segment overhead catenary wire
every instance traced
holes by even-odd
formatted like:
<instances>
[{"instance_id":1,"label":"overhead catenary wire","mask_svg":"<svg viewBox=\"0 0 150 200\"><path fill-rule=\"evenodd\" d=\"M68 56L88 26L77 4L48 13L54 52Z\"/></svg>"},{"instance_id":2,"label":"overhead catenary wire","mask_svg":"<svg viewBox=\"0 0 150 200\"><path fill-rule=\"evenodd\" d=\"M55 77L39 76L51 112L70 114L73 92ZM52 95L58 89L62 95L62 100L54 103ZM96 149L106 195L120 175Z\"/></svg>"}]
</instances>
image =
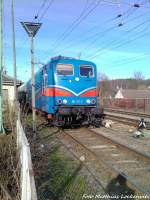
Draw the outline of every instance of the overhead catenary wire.
<instances>
[{"instance_id":1,"label":"overhead catenary wire","mask_svg":"<svg viewBox=\"0 0 150 200\"><path fill-rule=\"evenodd\" d=\"M45 3L46 4L48 0L44 0L41 5L34 18L34 19L38 19L39 15L44 7L45 7Z\"/></svg>"},{"instance_id":2,"label":"overhead catenary wire","mask_svg":"<svg viewBox=\"0 0 150 200\"><path fill-rule=\"evenodd\" d=\"M150 31L147 32L138 36L133 39L126 41L125 41L117 46L116 46L110 49L113 50L120 47L127 45L132 42L136 41L136 40L145 36L149 34L150 34ZM92 59L99 56L99 55L100 54L89 57L90 58ZM108 53L108 52L107 51L107 53ZM102 54L101 53L101 55L102 55Z\"/></svg>"},{"instance_id":3,"label":"overhead catenary wire","mask_svg":"<svg viewBox=\"0 0 150 200\"><path fill-rule=\"evenodd\" d=\"M56 38L56 41L51 45L54 46L56 42L57 43L60 39L61 41L62 36L63 38L64 36L68 31L69 30L73 27L76 22L83 16L86 11L86 9L89 9L92 4L88 5L87 6L88 2L89 1L86 1L86 5L85 6L79 15L67 28L60 36L57 40ZM91 2L94 3L94 2L95 1Z\"/></svg>"},{"instance_id":4,"label":"overhead catenary wire","mask_svg":"<svg viewBox=\"0 0 150 200\"><path fill-rule=\"evenodd\" d=\"M117 15L117 16L106 21L106 23L110 21L114 20L120 17L121 17L121 15ZM91 9L89 13L88 12L86 17L85 15L83 19L88 16L91 12L92 11L94 10L92 9ZM96 6L95 5L94 9L99 5L100 2L101 4L102 0L100 0ZM70 31L70 33L74 30L74 26ZM63 40L61 42L65 39L67 38L61 38L58 40ZM76 26L78 26L79 25L81 21L80 20ZM67 32L67 36L68 38L68 34ZM76 27L75 26L75 28L76 28ZM57 45L56 44L56 46L57 46Z\"/></svg>"},{"instance_id":5,"label":"overhead catenary wire","mask_svg":"<svg viewBox=\"0 0 150 200\"><path fill-rule=\"evenodd\" d=\"M56 51L54 48L56 48L59 43L59 46L61 41L62 43L62 40L66 39L66 36L67 38L69 34L80 24L81 24L82 21L95 9L96 9L101 1L102 0L98 0L94 5L93 7L93 3L95 3L95 0L93 1L88 5L88 0L87 0L83 10L82 10L80 14L71 24L63 33L62 35L58 37L58 39L54 42L53 42L51 46L52 46L53 49L51 50Z\"/></svg>"},{"instance_id":6,"label":"overhead catenary wire","mask_svg":"<svg viewBox=\"0 0 150 200\"><path fill-rule=\"evenodd\" d=\"M146 56L137 57L133 59L131 59L125 62L120 62L119 64L113 63L115 64L111 65L111 68L118 67L128 64L133 63L140 61L142 61L144 59L149 58L150 60L150 55L144 55ZM105 64L104 64L103 67L107 65ZM106 66L110 66L109 64Z\"/></svg>"},{"instance_id":7,"label":"overhead catenary wire","mask_svg":"<svg viewBox=\"0 0 150 200\"><path fill-rule=\"evenodd\" d=\"M86 46L89 46L91 44L93 46L97 41L100 37L104 37L108 32L110 32L118 27L122 26L123 24L123 22L119 24L106 29L107 30L101 31L99 31L88 37L83 36L85 37L81 40L80 41L79 39L80 43L85 41L89 41L91 38L94 39L90 42L91 43ZM121 13L123 14L118 14L117 16L110 19L103 23L107 24L105 23L110 22L111 22L117 19L118 19L124 15L127 15L127 17L123 19L129 18L128 17L132 14L134 13L129 13L129 12L131 8L130 8L125 11ZM76 40L74 40L65 47L62 49L60 50L63 51L66 49L67 49L73 45L77 46L78 44L78 38L76 42ZM134 16L134 18L128 21L128 23L129 23L134 20L137 19L137 18L142 16L143 15L139 15L139 17L138 15L136 19ZM86 34L90 32L91 31L86 31ZM97 29L100 26L96 26ZM84 46L83 51L85 48ZM92 38L94 37L96 37L96 38ZM81 49L80 51L82 51Z\"/></svg>"},{"instance_id":8,"label":"overhead catenary wire","mask_svg":"<svg viewBox=\"0 0 150 200\"><path fill-rule=\"evenodd\" d=\"M96 36L101 37L101 38L106 36L106 34L118 28L118 25L111 27L107 29L102 32L101 32L100 36L97 32L95 35ZM142 16L143 16L143 14L138 16L137 16L134 18L130 20L129 20L125 23L124 24L125 27L127 24L132 22ZM97 38L93 40L92 40L90 44L88 44L88 47L90 45L90 47L94 45L97 41L98 38ZM135 30L138 26L133 29ZM128 33L128 32L129 31L125 32Z\"/></svg>"},{"instance_id":9,"label":"overhead catenary wire","mask_svg":"<svg viewBox=\"0 0 150 200\"><path fill-rule=\"evenodd\" d=\"M95 33L87 37L83 36L85 37L81 39L79 39L79 42L83 42L88 40L92 38L93 40L93 37L98 36L100 35L98 34L103 35L105 33L109 32L109 31L114 29L118 26L114 25L116 26L112 26L108 28L103 31L98 31ZM68 44L70 45L68 45L61 50L62 51L69 47L70 47L74 44L75 45L79 44L77 43L78 41L78 37L76 41L76 39L74 40L72 40L74 41ZM116 15L118 16L109 19L103 22L103 24L109 23L115 20L120 17L120 15ZM93 31L95 29L99 28L99 24L98 26L93 27L95 28L89 29L87 32L86 30L86 34Z\"/></svg>"},{"instance_id":10,"label":"overhead catenary wire","mask_svg":"<svg viewBox=\"0 0 150 200\"><path fill-rule=\"evenodd\" d=\"M125 55L122 57L126 57L126 58L119 60L121 59L118 60L117 58L117 62L115 59L115 61L111 61L111 63L107 62L105 62L107 63L103 65L118 65L123 64L130 61L137 59L150 57L150 54L146 54L145 52L145 54L141 53L137 53L137 55L135 56L131 55L133 54L129 55L131 54L127 55L127 58Z\"/></svg>"},{"instance_id":11,"label":"overhead catenary wire","mask_svg":"<svg viewBox=\"0 0 150 200\"><path fill-rule=\"evenodd\" d=\"M88 13L87 10L82 14L83 15L79 17L76 21L77 22L72 24L74 25L69 26L72 28L67 29L54 44L53 47L56 48L58 44L65 40L81 23L81 22L89 16L89 14L93 12L99 5L101 1L102 0L98 0L96 4L88 9Z\"/></svg>"},{"instance_id":12,"label":"overhead catenary wire","mask_svg":"<svg viewBox=\"0 0 150 200\"><path fill-rule=\"evenodd\" d=\"M126 16L128 16L126 18L130 16L131 14L131 10L127 12L125 13L127 13ZM62 41L61 40L58 42L59 46ZM115 45L117 45L118 41L117 41ZM133 10L137 10L139 9L135 9ZM127 15L128 14L130 13L130 15ZM142 13L141 17L143 15ZM136 19L136 17L133 18ZM93 37L92 40L94 40ZM86 6L85 5L85 7L86 7ZM133 12L132 13L133 15ZM119 17L119 14L118 15ZM121 14L120 13L120 15L121 15ZM116 19L116 18L115 17L115 19ZM129 21L130 21L130 20L129 19ZM108 29L108 31L109 31L109 30ZM101 32L101 34L102 34L102 33ZM68 36L67 35L67 37L68 37ZM122 41L121 40L121 42L122 42Z\"/></svg>"},{"instance_id":13,"label":"overhead catenary wire","mask_svg":"<svg viewBox=\"0 0 150 200\"><path fill-rule=\"evenodd\" d=\"M81 51L80 49L81 52L85 49L89 47L91 48L94 44L95 46L95 44L98 40L100 37L100 39L106 36L107 33L108 35L108 33L113 31L114 30L118 28L118 25L114 25L116 26L113 26L107 29L102 32L98 32L94 35L92 35L92 36L85 39L85 41L89 40L91 38L94 40L90 41L91 42L87 44L85 48L85 45ZM128 22L129 23L133 21L139 17L143 16L143 14L139 16L137 16L137 17L132 19L128 21L124 24L125 26ZM134 30L138 27L137 25L135 28L134 26ZM92 38L96 36L97 36L96 38ZM128 31L127 32L128 34Z\"/></svg>"},{"instance_id":14,"label":"overhead catenary wire","mask_svg":"<svg viewBox=\"0 0 150 200\"><path fill-rule=\"evenodd\" d=\"M100 52L104 52L104 51L108 50L108 47L114 44L115 46L110 49L113 49L118 47L123 43L124 45L124 42L122 42L122 38L120 42L122 43L117 44L118 40L117 38L116 40L112 40L114 41L110 44L109 42L109 45L105 45L105 46L98 49L94 54L94 55L91 55L90 58L94 58L98 56L100 53ZM132 32L132 31L137 29L150 21L150 19L149 19L147 20L146 20L143 22L133 27L127 31L125 36L127 36L127 34ZM98 55L95 55L96 54L98 53ZM127 44L127 41L126 42Z\"/></svg>"},{"instance_id":15,"label":"overhead catenary wire","mask_svg":"<svg viewBox=\"0 0 150 200\"><path fill-rule=\"evenodd\" d=\"M49 4L47 6L43 11L41 15L42 16L40 16L38 21L40 22L44 17L51 6L53 4L54 0L50 0Z\"/></svg>"},{"instance_id":16,"label":"overhead catenary wire","mask_svg":"<svg viewBox=\"0 0 150 200\"><path fill-rule=\"evenodd\" d=\"M131 19L128 21L126 22L129 23L133 21L139 17L144 16L142 15L144 14L140 15L135 18ZM131 10L129 9L125 12L124 13L128 14L126 18L126 20L129 16L130 15L134 13L132 12L133 13L129 13L127 12ZM126 32L126 34L132 31L133 30L137 29L138 27L139 26L141 25L138 25L138 26L134 27L134 28L129 30L129 31ZM117 42L118 38L117 40L113 41L113 44ZM123 26L125 24L121 23L120 26ZM134 9L133 11L135 11ZM104 48L105 48L105 47L104 46Z\"/></svg>"}]
</instances>

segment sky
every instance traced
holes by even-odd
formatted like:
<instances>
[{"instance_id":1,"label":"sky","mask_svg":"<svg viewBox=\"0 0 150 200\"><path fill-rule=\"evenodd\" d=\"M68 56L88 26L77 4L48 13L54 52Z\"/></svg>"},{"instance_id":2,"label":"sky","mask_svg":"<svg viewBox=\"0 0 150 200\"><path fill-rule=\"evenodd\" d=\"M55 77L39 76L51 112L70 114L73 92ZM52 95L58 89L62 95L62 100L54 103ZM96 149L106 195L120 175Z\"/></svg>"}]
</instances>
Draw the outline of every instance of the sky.
<instances>
[{"instance_id":1,"label":"sky","mask_svg":"<svg viewBox=\"0 0 150 200\"><path fill-rule=\"evenodd\" d=\"M54 56L60 55L78 58L79 57L84 60L88 60L92 61L97 65L98 73L105 73L110 79L123 78L132 78L135 71L140 71L146 79L150 78L150 4L150 0L124 0L72 0L14 0L15 24L16 51L17 69L17 78L26 82L31 76L31 66L30 43L29 37L19 22L23 21L36 22L41 22L42 26L36 35L34 40L35 52L35 63L47 63ZM12 36L11 25L11 0L3 0L3 36L4 58L4 65L9 75L13 76ZM35 64L35 71L37 71L41 65ZM139 5L139 7L135 7L134 5ZM37 19L34 18L37 14Z\"/></svg>"}]
</instances>

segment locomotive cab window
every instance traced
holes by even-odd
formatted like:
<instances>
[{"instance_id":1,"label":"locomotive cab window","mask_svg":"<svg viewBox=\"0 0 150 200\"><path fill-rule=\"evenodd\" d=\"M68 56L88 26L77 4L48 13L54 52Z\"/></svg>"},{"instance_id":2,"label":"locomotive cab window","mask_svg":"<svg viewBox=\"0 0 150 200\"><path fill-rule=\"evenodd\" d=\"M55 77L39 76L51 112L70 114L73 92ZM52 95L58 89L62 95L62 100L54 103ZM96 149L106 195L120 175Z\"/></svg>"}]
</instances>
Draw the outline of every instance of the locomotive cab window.
<instances>
[{"instance_id":1,"label":"locomotive cab window","mask_svg":"<svg viewBox=\"0 0 150 200\"><path fill-rule=\"evenodd\" d=\"M80 65L80 76L85 77L93 77L94 75L93 67L91 66L86 65L82 65L81 67Z\"/></svg>"},{"instance_id":2,"label":"locomotive cab window","mask_svg":"<svg viewBox=\"0 0 150 200\"><path fill-rule=\"evenodd\" d=\"M57 64L56 68L57 74L58 75L65 75L63 76L69 75L73 75L73 70L74 72L73 66L70 64Z\"/></svg>"}]
</instances>

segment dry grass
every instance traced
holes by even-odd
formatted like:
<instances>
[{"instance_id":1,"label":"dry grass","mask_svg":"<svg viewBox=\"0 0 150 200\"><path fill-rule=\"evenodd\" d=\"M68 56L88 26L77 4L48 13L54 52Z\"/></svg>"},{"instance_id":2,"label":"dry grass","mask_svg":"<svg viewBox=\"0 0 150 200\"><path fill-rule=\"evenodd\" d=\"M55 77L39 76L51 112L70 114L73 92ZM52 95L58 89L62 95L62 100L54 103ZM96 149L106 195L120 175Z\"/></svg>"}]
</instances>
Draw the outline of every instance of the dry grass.
<instances>
[{"instance_id":1,"label":"dry grass","mask_svg":"<svg viewBox=\"0 0 150 200\"><path fill-rule=\"evenodd\" d=\"M5 200L9 199L16 200L20 200L20 193L19 189L20 181L20 175L19 160L19 156L17 155L16 144L16 136L15 136L12 134L8 135L4 135L0 136L0 200Z\"/></svg>"}]
</instances>

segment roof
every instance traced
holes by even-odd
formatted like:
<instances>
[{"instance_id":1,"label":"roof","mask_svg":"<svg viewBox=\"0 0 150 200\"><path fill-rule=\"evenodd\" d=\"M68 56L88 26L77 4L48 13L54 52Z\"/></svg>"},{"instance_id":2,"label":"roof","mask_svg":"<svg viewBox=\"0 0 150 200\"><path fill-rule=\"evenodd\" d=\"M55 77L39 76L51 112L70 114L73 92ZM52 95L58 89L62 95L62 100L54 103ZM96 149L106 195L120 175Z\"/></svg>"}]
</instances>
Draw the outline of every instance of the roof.
<instances>
[{"instance_id":1,"label":"roof","mask_svg":"<svg viewBox=\"0 0 150 200\"><path fill-rule=\"evenodd\" d=\"M3 74L2 77L3 85L14 85L14 78L6 74ZM17 86L21 85L23 82L21 80L17 80Z\"/></svg>"},{"instance_id":2,"label":"roof","mask_svg":"<svg viewBox=\"0 0 150 200\"><path fill-rule=\"evenodd\" d=\"M142 90L128 89L121 89L120 91L122 94L124 99L125 98L133 99L138 98L150 98L150 90Z\"/></svg>"},{"instance_id":3,"label":"roof","mask_svg":"<svg viewBox=\"0 0 150 200\"><path fill-rule=\"evenodd\" d=\"M59 55L59 56L52 57L51 60L54 61L64 59L75 59L75 58L63 56Z\"/></svg>"}]
</instances>

